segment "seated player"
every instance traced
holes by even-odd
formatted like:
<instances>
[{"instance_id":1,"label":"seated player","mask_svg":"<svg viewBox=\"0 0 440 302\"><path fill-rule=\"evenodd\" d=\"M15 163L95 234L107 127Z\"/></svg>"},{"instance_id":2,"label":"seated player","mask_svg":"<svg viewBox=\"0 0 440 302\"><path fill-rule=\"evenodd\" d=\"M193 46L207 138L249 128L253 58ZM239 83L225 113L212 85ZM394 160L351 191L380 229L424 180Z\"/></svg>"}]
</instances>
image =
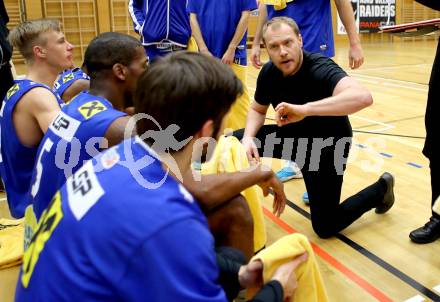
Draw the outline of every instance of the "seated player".
<instances>
[{"instance_id":1,"label":"seated player","mask_svg":"<svg viewBox=\"0 0 440 302\"><path fill-rule=\"evenodd\" d=\"M0 115L1 141L0 174L4 182L10 211L12 216L16 218L23 217L28 203L26 196L30 186L32 173L35 162L38 147L44 134L53 120L60 110L62 102L51 89L58 74L63 70L72 66L72 53L73 47L65 38L60 29L60 25L58 21L43 19L23 22L10 32L9 39L14 47L25 57L28 72L24 80L16 80L6 95Z\"/></svg>"},{"instance_id":2,"label":"seated player","mask_svg":"<svg viewBox=\"0 0 440 302\"><path fill-rule=\"evenodd\" d=\"M128 107L133 106L132 96L136 87L137 79L146 68L146 59L142 45L134 38L128 35L110 32L101 34L91 41L86 51L84 63L91 77L89 92L81 92L70 103L63 107L61 111L50 126L42 141L38 151L37 160L33 174L30 193L32 202L37 219L46 208L55 192L65 183L66 178L80 168L84 163L102 150L123 141L125 128L129 118L123 111Z\"/></svg>"},{"instance_id":3,"label":"seated player","mask_svg":"<svg viewBox=\"0 0 440 302\"><path fill-rule=\"evenodd\" d=\"M84 72L82 68L74 68L65 70L61 73L59 75L54 85L54 89L65 103L68 103L75 96L81 92L89 89L90 83L90 77Z\"/></svg>"}]
</instances>

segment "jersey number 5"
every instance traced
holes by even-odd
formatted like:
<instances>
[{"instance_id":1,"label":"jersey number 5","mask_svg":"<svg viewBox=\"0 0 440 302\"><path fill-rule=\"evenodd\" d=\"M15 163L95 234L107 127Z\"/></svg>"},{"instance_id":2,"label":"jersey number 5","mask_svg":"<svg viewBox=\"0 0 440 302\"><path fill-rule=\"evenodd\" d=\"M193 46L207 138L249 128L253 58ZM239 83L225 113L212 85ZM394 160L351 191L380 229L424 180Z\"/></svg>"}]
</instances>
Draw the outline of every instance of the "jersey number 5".
<instances>
[{"instance_id":1,"label":"jersey number 5","mask_svg":"<svg viewBox=\"0 0 440 302\"><path fill-rule=\"evenodd\" d=\"M39 190L41 179L42 174L43 170L43 166L41 162L44 152L50 152L51 149L53 145L53 142L48 138L44 143L42 147L42 149L39 155L39 157L37 161L36 171L36 175L34 184L32 185L31 192L32 197L35 198Z\"/></svg>"}]
</instances>

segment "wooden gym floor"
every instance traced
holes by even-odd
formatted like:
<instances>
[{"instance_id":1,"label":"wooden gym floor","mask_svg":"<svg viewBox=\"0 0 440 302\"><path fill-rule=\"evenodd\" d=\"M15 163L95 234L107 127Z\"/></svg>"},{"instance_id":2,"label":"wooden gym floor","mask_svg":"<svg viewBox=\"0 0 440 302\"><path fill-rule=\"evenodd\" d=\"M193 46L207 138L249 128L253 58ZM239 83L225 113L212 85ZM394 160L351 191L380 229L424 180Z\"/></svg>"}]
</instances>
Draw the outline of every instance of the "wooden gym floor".
<instances>
[{"instance_id":1,"label":"wooden gym floor","mask_svg":"<svg viewBox=\"0 0 440 302\"><path fill-rule=\"evenodd\" d=\"M374 105L350 117L355 133L355 143L352 148L350 160L344 179L342 197L346 198L373 182L385 171L391 172L396 178L396 204L386 215L377 215L372 211L366 214L335 238L323 240L314 235L308 215L310 209L302 203L301 197L305 189L303 180L291 180L285 184L289 205L281 218L275 218L270 212L271 205L269 197L264 202L269 238L269 243L290 232L299 232L307 235L315 248L331 301L440 301L440 240L428 245L417 245L410 242L408 235L410 231L424 224L430 216L430 182L428 162L421 153L425 136L424 117L429 76L437 42L431 41L406 42L397 39L393 42L374 42L364 43L365 63L358 71L347 70L347 42L338 42L335 60L374 95ZM12 301L11 293L4 291L14 285L17 272L15 268L0 273L0 301ZM248 67L248 88L253 95L258 70ZM7 217L5 195L0 193L0 217ZM280 168L280 161L264 159L276 169ZM367 169L372 163L375 169Z\"/></svg>"}]
</instances>

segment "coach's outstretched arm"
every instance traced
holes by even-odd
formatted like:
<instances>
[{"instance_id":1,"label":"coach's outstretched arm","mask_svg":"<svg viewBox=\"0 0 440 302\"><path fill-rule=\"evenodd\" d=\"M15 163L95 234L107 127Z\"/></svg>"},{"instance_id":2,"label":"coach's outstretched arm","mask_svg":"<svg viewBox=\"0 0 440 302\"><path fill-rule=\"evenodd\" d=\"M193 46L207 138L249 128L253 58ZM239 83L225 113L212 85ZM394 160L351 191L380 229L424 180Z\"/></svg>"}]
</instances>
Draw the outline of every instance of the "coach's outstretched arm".
<instances>
[{"instance_id":1,"label":"coach's outstretched arm","mask_svg":"<svg viewBox=\"0 0 440 302\"><path fill-rule=\"evenodd\" d=\"M308 116L342 116L352 114L369 106L373 103L373 99L371 93L360 85L351 77L348 76L341 79L335 87L331 96L318 101L311 102L301 105L292 104L284 102L277 105L275 109L276 113L276 119L278 126L283 126L287 124L300 121Z\"/></svg>"}]
</instances>

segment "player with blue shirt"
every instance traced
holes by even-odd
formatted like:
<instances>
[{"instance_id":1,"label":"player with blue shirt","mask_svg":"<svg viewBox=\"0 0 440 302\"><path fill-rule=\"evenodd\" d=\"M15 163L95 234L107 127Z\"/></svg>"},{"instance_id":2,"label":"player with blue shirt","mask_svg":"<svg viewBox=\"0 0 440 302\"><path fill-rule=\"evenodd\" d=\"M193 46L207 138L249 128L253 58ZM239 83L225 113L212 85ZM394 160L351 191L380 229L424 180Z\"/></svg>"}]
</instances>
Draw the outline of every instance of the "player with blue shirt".
<instances>
[{"instance_id":1,"label":"player with blue shirt","mask_svg":"<svg viewBox=\"0 0 440 302\"><path fill-rule=\"evenodd\" d=\"M332 22L330 1L316 1L313 5L309 2L303 1L293 1L287 5L285 9L277 10L275 9L274 5L266 5L268 19L280 16L288 16L295 20L300 27L301 33L304 39L304 44L303 46L307 51L319 53L332 58L335 54Z\"/></svg>"},{"instance_id":2,"label":"player with blue shirt","mask_svg":"<svg viewBox=\"0 0 440 302\"><path fill-rule=\"evenodd\" d=\"M43 136L52 121L59 112L62 101L51 88L60 71L72 66L72 53L73 47L65 38L58 21L43 19L23 22L10 32L9 38L13 46L18 49L26 60L28 72L24 80L14 80L14 84L7 93L0 114L0 128L1 132L0 145L1 152L0 157L0 173L5 186L10 211L13 217L18 218L23 217L28 201L26 195L30 187L32 172L35 162L38 147Z\"/></svg>"},{"instance_id":3,"label":"player with blue shirt","mask_svg":"<svg viewBox=\"0 0 440 302\"><path fill-rule=\"evenodd\" d=\"M74 68L65 70L61 73L59 75L54 85L54 88L64 102L67 103L77 94L82 91L88 90L90 78L81 68Z\"/></svg>"},{"instance_id":4,"label":"player with blue shirt","mask_svg":"<svg viewBox=\"0 0 440 302\"><path fill-rule=\"evenodd\" d=\"M196 200L176 178L176 171L170 170L165 162L161 162L162 154L152 150L146 141L151 144L151 137L135 136L102 153L87 163L69 178L66 183L55 195L50 205L44 213L29 248L25 253L17 287L15 301L182 301L226 301L226 296L217 282L218 272L213 238L209 231L207 221ZM217 61L199 54L182 52L168 57L158 63L152 65L140 79L135 103L137 112L153 115L161 126L177 124L181 127L175 135L177 141L190 137L190 141L183 148L170 152L177 164L180 174L184 174L190 170L192 152L201 152L201 145L195 143L201 137L217 137L224 116L241 90L241 84L229 69ZM292 294L296 282L291 282L295 265L292 260L287 267L280 267L267 285L263 286L262 293L272 292L269 299L255 301L282 301ZM255 286L262 267L256 270L251 265L241 268L238 280L245 286ZM141 119L135 124L139 134L157 128L151 119ZM181 113L196 112L191 119L181 120Z\"/></svg>"},{"instance_id":5,"label":"player with blue shirt","mask_svg":"<svg viewBox=\"0 0 440 302\"><path fill-rule=\"evenodd\" d=\"M257 9L256 1L252 0L241 0L237 1L231 0L220 1L204 0L189 0L187 10L190 14L190 24L200 52L210 54L221 59L223 63L230 64L234 63L246 66L247 62L246 44L247 38L247 27L250 11Z\"/></svg>"},{"instance_id":6,"label":"player with blue shirt","mask_svg":"<svg viewBox=\"0 0 440 302\"><path fill-rule=\"evenodd\" d=\"M237 76L242 81L244 88L244 92L233 106L225 121L225 127L235 130L245 127L246 121L246 115L249 108L250 100L249 94L246 87L247 77L247 30L250 11L257 9L256 0L226 0L222 1L204 0L189 0L187 9L190 14L190 22L193 34L198 46L200 52L208 55L212 55L221 59L223 63L229 64Z\"/></svg>"},{"instance_id":7,"label":"player with blue shirt","mask_svg":"<svg viewBox=\"0 0 440 302\"><path fill-rule=\"evenodd\" d=\"M147 60L142 45L134 38L125 34L113 33L104 33L92 40L85 53L84 63L91 76L90 91L78 94L70 103L63 107L61 111L51 124L42 141L37 156L37 160L32 178L30 194L37 219L46 208L55 193L70 175L80 168L85 162L104 149L120 142L124 137L125 126L129 117L123 111L133 104L132 97L138 77L145 69Z\"/></svg>"},{"instance_id":8,"label":"player with blue shirt","mask_svg":"<svg viewBox=\"0 0 440 302\"><path fill-rule=\"evenodd\" d=\"M262 41L262 29L265 22L275 17L279 17L286 16L292 18L298 24L304 43L303 48L307 51L316 53L320 53L328 57L333 57L335 53L330 0L317 0L312 2L307 0L285 0L285 7L281 7L271 4L271 0L262 0L259 4L259 18L253 44L251 58L254 67L259 68L263 65L260 60L260 45ZM334 0L341 20L347 32L350 44L349 57L349 65L352 69L356 69L362 65L364 60L363 53L359 37L357 31L353 11L350 0Z\"/></svg>"},{"instance_id":9,"label":"player with blue shirt","mask_svg":"<svg viewBox=\"0 0 440 302\"><path fill-rule=\"evenodd\" d=\"M12 88L7 93L5 100L5 106L0 114L2 139L2 152L5 156L1 155L0 173L7 188L8 200L11 212L14 217L22 217L28 202L26 202L26 194L32 173L32 168L35 162L36 154L38 146L30 148L22 144L16 134L15 127L13 120L13 111L22 97L32 89L39 87L48 90L52 92L51 88L43 84L36 83L30 80L25 79L21 80L15 80Z\"/></svg>"},{"instance_id":10,"label":"player with blue shirt","mask_svg":"<svg viewBox=\"0 0 440 302\"><path fill-rule=\"evenodd\" d=\"M148 56L151 61L157 57L165 55L171 52L187 49L191 34L191 30L188 15L186 11L187 0L129 0L128 7L134 26L134 30L141 36L141 41L144 46Z\"/></svg>"}]
</instances>

